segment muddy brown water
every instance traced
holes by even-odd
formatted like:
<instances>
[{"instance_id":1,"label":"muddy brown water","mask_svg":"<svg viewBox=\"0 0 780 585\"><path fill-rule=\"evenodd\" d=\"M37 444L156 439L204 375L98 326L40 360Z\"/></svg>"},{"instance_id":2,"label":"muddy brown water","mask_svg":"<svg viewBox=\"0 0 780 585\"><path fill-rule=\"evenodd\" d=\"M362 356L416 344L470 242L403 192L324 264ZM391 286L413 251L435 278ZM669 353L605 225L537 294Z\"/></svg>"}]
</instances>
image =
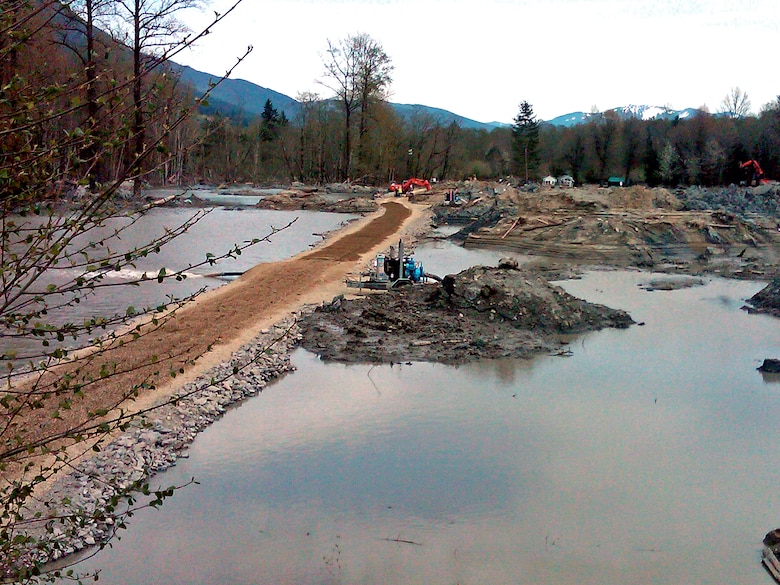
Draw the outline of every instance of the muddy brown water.
<instances>
[{"instance_id":1,"label":"muddy brown water","mask_svg":"<svg viewBox=\"0 0 780 585\"><path fill-rule=\"evenodd\" d=\"M755 371L765 357L780 357L778 320L741 311L742 302L763 285L706 278L705 286L649 293L638 286L651 280L649 273L591 272L585 278L562 283L571 294L629 311L643 326L598 332L571 339L571 357L541 356L532 360L485 361L459 367L425 364L378 366L326 364L301 349L293 355L298 370L235 409L197 438L186 459L157 479L162 486L197 478L199 485L185 488L161 508L138 513L123 536L80 568L102 568L101 582L186 584L245 583L531 584L682 583L769 584L770 580L759 564L763 533L780 525L780 466L773 465L780 417L780 383Z\"/></svg>"}]
</instances>

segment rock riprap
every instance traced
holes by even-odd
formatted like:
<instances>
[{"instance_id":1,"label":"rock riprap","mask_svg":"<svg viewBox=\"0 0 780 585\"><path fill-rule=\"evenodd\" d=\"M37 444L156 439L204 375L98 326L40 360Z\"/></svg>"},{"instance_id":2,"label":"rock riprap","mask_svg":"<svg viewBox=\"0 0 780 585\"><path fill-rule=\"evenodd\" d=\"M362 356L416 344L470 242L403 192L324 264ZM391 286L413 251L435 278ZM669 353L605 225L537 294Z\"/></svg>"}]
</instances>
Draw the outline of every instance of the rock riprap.
<instances>
[{"instance_id":1,"label":"rock riprap","mask_svg":"<svg viewBox=\"0 0 780 585\"><path fill-rule=\"evenodd\" d=\"M183 386L173 398L139 418L134 419L127 430L99 447L99 451L83 458L69 474L63 474L52 484L43 501L31 500L34 504L25 510L25 517L30 519L19 533L29 536L42 545L31 550L27 563L53 561L88 547L105 542L116 532L124 506L116 501L117 494L129 488L133 489L154 474L174 465L178 458L187 456L186 449L198 433L223 415L229 406L261 392L269 382L292 370L290 352L300 339L297 314L263 332L250 343L233 353L229 361L216 366L195 380ZM139 503L148 500L142 495L138 495ZM116 511L106 513L107 507L116 507Z\"/></svg>"}]
</instances>

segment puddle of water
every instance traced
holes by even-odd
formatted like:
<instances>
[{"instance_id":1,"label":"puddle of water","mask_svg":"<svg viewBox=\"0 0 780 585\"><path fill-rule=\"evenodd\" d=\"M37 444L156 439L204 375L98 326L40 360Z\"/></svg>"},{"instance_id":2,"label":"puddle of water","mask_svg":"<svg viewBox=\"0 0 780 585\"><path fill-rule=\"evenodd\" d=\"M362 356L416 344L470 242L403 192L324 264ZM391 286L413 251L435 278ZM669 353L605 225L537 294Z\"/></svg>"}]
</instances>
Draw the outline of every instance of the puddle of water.
<instances>
[{"instance_id":1,"label":"puddle of water","mask_svg":"<svg viewBox=\"0 0 780 585\"><path fill-rule=\"evenodd\" d=\"M414 250L415 260L424 262L425 271L441 276L449 274L454 274L476 265L497 266L499 260L504 257L513 257L521 264L527 263L532 257L499 250L481 249L467 249L447 240L425 242Z\"/></svg>"}]
</instances>

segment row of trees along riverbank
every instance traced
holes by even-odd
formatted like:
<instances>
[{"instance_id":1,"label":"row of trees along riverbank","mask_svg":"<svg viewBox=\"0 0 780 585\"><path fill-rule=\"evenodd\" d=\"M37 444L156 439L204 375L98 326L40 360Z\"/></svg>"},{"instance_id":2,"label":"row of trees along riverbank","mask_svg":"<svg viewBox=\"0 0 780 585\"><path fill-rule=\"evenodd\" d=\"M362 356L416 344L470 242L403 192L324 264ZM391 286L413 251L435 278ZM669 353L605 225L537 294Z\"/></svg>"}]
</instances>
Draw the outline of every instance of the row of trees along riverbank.
<instances>
[{"instance_id":1,"label":"row of trees along riverbank","mask_svg":"<svg viewBox=\"0 0 780 585\"><path fill-rule=\"evenodd\" d=\"M643 120L623 117L614 111L593 113L587 122L573 127L555 127L537 120L529 103L523 101L513 124L490 131L462 128L454 123L442 123L422 109L402 117L382 96L388 89L381 84L382 92L370 93L366 103L359 103L360 124L352 123L354 105L308 93L298 95L300 114L294 120L277 111L269 100L261 118L244 124L216 114L202 120L207 136L201 149L189 159L188 174L209 181L260 182L274 180L322 183L349 179L376 185L411 176L461 179L466 177L493 178L511 175L537 180L546 175L570 175L579 183L598 183L613 175L652 185L706 184L713 185L736 183L747 178L739 163L753 158L760 162L768 178L780 177L780 99L763 107L759 116L712 114L704 110L690 119L663 119ZM359 87L348 92L340 90L342 95L359 93Z\"/></svg>"},{"instance_id":2,"label":"row of trees along riverbank","mask_svg":"<svg viewBox=\"0 0 780 585\"><path fill-rule=\"evenodd\" d=\"M460 179L465 177L494 178L511 174L536 180L545 175L571 174L577 182L600 182L613 175L652 185L737 183L743 176L738 162L757 159L769 177L780 177L780 100L764 106L758 116L749 116L739 104L715 116L704 110L690 119L642 120L622 117L614 111L591 114L587 123L563 129L538 121L529 102L522 102L514 124L488 131L460 127L419 108L397 109L390 104L394 66L380 42L363 33L327 43L318 90L298 93L296 112L281 111L269 100L258 118L196 100L168 62L199 37L167 17L194 4L195 0L136 1L76 0L66 4L52 0L40 0L25 12L24 3L3 13L7 33L20 28L24 42L0 41L5 57L0 68L7 117L12 123L0 143L5 175L0 188L18 189L31 180L24 166L36 159L36 171L77 179L84 175L93 187L129 174L138 195L142 179L154 184L291 181L319 183L347 180L378 185L412 176ZM24 145L36 144L35 152L25 152ZM32 109L12 105L35 104ZM52 183L49 192L62 187Z\"/></svg>"}]
</instances>

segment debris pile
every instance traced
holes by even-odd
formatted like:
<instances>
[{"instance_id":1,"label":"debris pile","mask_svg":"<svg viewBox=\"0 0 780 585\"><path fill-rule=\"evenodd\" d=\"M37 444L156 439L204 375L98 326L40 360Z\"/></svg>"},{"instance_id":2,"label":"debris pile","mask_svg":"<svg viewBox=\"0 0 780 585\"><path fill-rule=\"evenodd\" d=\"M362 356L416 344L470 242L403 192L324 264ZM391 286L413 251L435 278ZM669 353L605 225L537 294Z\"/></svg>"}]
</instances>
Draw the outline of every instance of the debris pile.
<instances>
[{"instance_id":1,"label":"debris pile","mask_svg":"<svg viewBox=\"0 0 780 585\"><path fill-rule=\"evenodd\" d=\"M457 206L450 201L437 201L432 211L435 224L453 224L465 226L451 239L463 241L466 248L501 248L579 264L647 267L695 274L712 273L750 278L776 274L777 259L780 255L780 186L769 184L756 187L689 188L672 191L661 187L606 188L594 186L528 189L504 184L465 183L455 186Z\"/></svg>"},{"instance_id":2,"label":"debris pile","mask_svg":"<svg viewBox=\"0 0 780 585\"><path fill-rule=\"evenodd\" d=\"M360 214L373 212L379 209L378 204L370 197L360 196L334 200L318 194L299 191L285 191L285 192L272 195L261 199L255 206L260 209L283 210L305 210L338 213L349 213Z\"/></svg>"},{"instance_id":3,"label":"debris pile","mask_svg":"<svg viewBox=\"0 0 780 585\"><path fill-rule=\"evenodd\" d=\"M303 347L320 355L322 359L347 362L387 363L417 361L459 364L482 358L525 357L541 352L558 350L563 344L560 335L579 333L610 327L625 328L634 322L627 313L581 300L552 285L539 273L505 264L498 268L478 266L444 278L442 284L412 286L388 293L352 300L339 297L305 317L301 324Z\"/></svg>"},{"instance_id":4,"label":"debris pile","mask_svg":"<svg viewBox=\"0 0 780 585\"><path fill-rule=\"evenodd\" d=\"M771 217L780 217L780 185L767 184L754 187L738 187L734 185L720 188L706 188L693 186L686 189L679 189L675 193L681 204L683 210L697 211L702 210L723 210L736 214L756 214Z\"/></svg>"},{"instance_id":5,"label":"debris pile","mask_svg":"<svg viewBox=\"0 0 780 585\"><path fill-rule=\"evenodd\" d=\"M747 300L748 306L746 307L750 313L764 313L780 317L780 278L776 278L764 288Z\"/></svg>"}]
</instances>

